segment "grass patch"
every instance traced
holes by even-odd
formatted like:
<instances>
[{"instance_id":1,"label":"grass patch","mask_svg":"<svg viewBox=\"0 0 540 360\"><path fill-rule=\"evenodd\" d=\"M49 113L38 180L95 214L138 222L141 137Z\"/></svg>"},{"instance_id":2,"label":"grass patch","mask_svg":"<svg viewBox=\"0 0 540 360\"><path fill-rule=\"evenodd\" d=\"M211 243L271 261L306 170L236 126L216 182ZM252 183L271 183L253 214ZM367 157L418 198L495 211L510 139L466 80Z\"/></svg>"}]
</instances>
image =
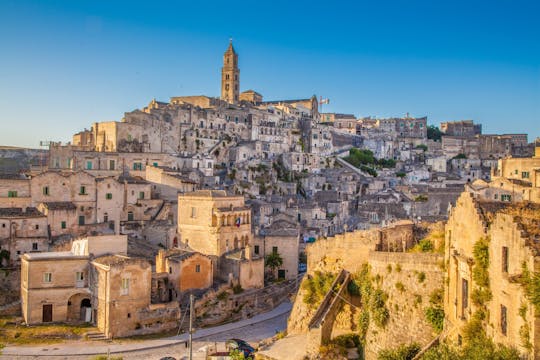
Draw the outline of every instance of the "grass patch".
<instances>
[{"instance_id":1,"label":"grass patch","mask_svg":"<svg viewBox=\"0 0 540 360\"><path fill-rule=\"evenodd\" d=\"M8 318L4 317L0 319L0 343L5 344L23 345L26 344L49 344L62 342L68 340L78 340L82 339L84 334L93 330L97 330L93 325L87 324L72 325L66 324L54 324L25 326L17 325L13 318Z\"/></svg>"}]
</instances>

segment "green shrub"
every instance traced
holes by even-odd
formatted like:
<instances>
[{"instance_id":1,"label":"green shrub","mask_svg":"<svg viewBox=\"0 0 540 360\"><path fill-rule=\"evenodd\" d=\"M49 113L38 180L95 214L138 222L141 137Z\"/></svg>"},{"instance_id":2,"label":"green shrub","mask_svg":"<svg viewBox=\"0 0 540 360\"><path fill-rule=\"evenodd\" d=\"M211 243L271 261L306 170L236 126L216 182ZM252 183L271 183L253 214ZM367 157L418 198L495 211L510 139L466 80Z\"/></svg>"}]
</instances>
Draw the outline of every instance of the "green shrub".
<instances>
[{"instance_id":1,"label":"green shrub","mask_svg":"<svg viewBox=\"0 0 540 360\"><path fill-rule=\"evenodd\" d=\"M537 313L540 313L540 273L535 272L532 274L528 269L526 263L522 263L522 273L521 277L520 282L524 288L527 299L533 304Z\"/></svg>"},{"instance_id":2,"label":"green shrub","mask_svg":"<svg viewBox=\"0 0 540 360\"><path fill-rule=\"evenodd\" d=\"M395 285L396 289L400 292L404 292L406 290L404 284L401 282L397 282Z\"/></svg>"},{"instance_id":3,"label":"green shrub","mask_svg":"<svg viewBox=\"0 0 540 360\"><path fill-rule=\"evenodd\" d=\"M425 309L425 315L426 319L437 333L439 333L443 330L444 322L444 311L442 308L430 306Z\"/></svg>"},{"instance_id":4,"label":"green shrub","mask_svg":"<svg viewBox=\"0 0 540 360\"><path fill-rule=\"evenodd\" d=\"M244 290L240 284L239 283L235 285L232 288L234 294L239 294L243 292Z\"/></svg>"},{"instance_id":5,"label":"green shrub","mask_svg":"<svg viewBox=\"0 0 540 360\"><path fill-rule=\"evenodd\" d=\"M333 282L334 282L336 275L330 272L326 272L316 271L312 276L303 281L302 287L306 292L303 299L304 303L311 305L316 306L320 304L324 297L330 290Z\"/></svg>"},{"instance_id":6,"label":"green shrub","mask_svg":"<svg viewBox=\"0 0 540 360\"><path fill-rule=\"evenodd\" d=\"M433 252L434 248L434 245L432 241L426 238L425 238L421 240L411 248L410 252Z\"/></svg>"},{"instance_id":7,"label":"green shrub","mask_svg":"<svg viewBox=\"0 0 540 360\"><path fill-rule=\"evenodd\" d=\"M416 343L414 343L407 345L403 344L394 349L387 349L380 351L377 357L378 360L411 360L419 353L421 349L420 345Z\"/></svg>"},{"instance_id":8,"label":"green shrub","mask_svg":"<svg viewBox=\"0 0 540 360\"><path fill-rule=\"evenodd\" d=\"M228 299L229 293L226 291L221 291L221 292L216 295L218 296L216 296L219 301L223 301L227 299Z\"/></svg>"}]
</instances>

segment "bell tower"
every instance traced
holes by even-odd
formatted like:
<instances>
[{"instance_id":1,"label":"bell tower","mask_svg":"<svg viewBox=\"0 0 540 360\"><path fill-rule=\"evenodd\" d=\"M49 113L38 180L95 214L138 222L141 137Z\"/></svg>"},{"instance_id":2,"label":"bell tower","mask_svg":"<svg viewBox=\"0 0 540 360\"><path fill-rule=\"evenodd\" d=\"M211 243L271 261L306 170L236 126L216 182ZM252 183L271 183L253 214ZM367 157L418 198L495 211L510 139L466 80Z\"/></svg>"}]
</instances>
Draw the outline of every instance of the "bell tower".
<instances>
[{"instance_id":1,"label":"bell tower","mask_svg":"<svg viewBox=\"0 0 540 360\"><path fill-rule=\"evenodd\" d=\"M239 99L240 81L240 72L238 66L238 56L233 47L231 38L229 46L224 54L223 61L222 73L221 88L221 99L233 104L238 103Z\"/></svg>"}]
</instances>

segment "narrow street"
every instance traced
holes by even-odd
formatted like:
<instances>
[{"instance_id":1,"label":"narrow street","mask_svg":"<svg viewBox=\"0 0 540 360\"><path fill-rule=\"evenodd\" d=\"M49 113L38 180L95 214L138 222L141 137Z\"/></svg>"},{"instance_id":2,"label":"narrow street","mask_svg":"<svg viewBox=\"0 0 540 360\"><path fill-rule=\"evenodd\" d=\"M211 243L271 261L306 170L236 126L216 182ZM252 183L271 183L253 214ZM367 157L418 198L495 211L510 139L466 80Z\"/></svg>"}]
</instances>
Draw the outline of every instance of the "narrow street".
<instances>
[{"instance_id":1,"label":"narrow street","mask_svg":"<svg viewBox=\"0 0 540 360\"><path fill-rule=\"evenodd\" d=\"M187 346L182 340L186 338L185 334L178 337L156 340L143 340L139 342L132 341L118 344L107 345L107 343L97 342L85 342L69 343L41 346L27 346L21 347L9 346L4 349L0 359L35 359L44 357L51 360L70 359L85 360L93 358L98 354L106 354L108 348L111 352L111 356L120 356L124 359L134 359L157 360L166 356L171 356L177 359L181 359L188 354ZM290 313L291 303L284 303L277 308L267 313L258 315L250 319L220 326L213 328L203 329L194 334L194 359L205 359L205 348L217 346L218 351L224 351L224 341L231 338L240 338L247 341L256 348L259 341L273 336L277 332L286 329L287 319Z\"/></svg>"}]
</instances>

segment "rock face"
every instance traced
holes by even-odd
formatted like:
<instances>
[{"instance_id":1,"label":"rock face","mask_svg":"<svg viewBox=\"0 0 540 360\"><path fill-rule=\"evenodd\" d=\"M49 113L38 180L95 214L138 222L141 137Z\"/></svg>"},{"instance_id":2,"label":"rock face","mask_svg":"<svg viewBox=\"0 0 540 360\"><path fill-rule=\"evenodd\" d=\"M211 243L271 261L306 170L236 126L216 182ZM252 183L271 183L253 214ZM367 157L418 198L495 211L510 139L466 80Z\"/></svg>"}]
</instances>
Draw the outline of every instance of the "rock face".
<instances>
[{"instance_id":1,"label":"rock face","mask_svg":"<svg viewBox=\"0 0 540 360\"><path fill-rule=\"evenodd\" d=\"M351 333L363 334L365 359L376 359L380 350L394 347L400 344L415 342L423 346L430 342L436 335L432 326L426 319L425 309L432 306L430 299L442 289L444 274L442 269L443 255L432 253L392 252L374 250L381 247L381 241L395 243L399 237L408 242L410 231L402 227L383 231L360 231L318 241L307 248L309 271L303 282L316 271L337 273L343 269L350 272L352 280L357 277L363 264L368 264L370 273L369 278L373 288L382 291L385 307L388 315L385 326L377 326L372 314L368 325L362 331L361 324L362 314L371 311L360 296L344 295L340 310L332 320L331 338L344 334ZM318 308L307 304L303 300L307 290L301 287L296 298L288 323L288 334L308 334L309 324ZM320 345L309 340L307 352L311 354L317 354Z\"/></svg>"}]
</instances>

